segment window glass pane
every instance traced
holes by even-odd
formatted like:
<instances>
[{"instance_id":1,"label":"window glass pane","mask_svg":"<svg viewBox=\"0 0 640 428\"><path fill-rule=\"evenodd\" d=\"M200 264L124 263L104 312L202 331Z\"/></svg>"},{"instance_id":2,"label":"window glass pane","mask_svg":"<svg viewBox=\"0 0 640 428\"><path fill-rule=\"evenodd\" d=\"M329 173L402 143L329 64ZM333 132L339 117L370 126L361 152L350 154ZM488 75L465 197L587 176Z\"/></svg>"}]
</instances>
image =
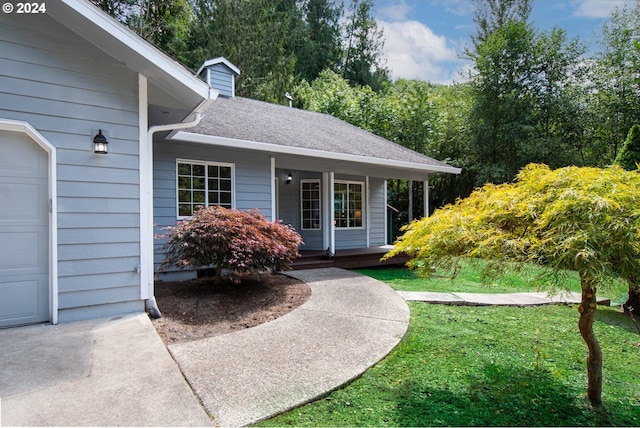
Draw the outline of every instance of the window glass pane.
<instances>
[{"instance_id":1,"label":"window glass pane","mask_svg":"<svg viewBox=\"0 0 640 428\"><path fill-rule=\"evenodd\" d=\"M231 180L225 179L221 179L219 184L220 186L220 190L229 191L231 191Z\"/></svg>"},{"instance_id":2,"label":"window glass pane","mask_svg":"<svg viewBox=\"0 0 640 428\"><path fill-rule=\"evenodd\" d=\"M178 187L181 189L191 189L191 177L179 176L178 179Z\"/></svg>"},{"instance_id":3,"label":"window glass pane","mask_svg":"<svg viewBox=\"0 0 640 428\"><path fill-rule=\"evenodd\" d=\"M227 205L231 206L231 193L225 192L221 192L220 195L220 204Z\"/></svg>"},{"instance_id":4,"label":"window glass pane","mask_svg":"<svg viewBox=\"0 0 640 428\"><path fill-rule=\"evenodd\" d=\"M205 175L205 166L203 165L192 165L192 171L193 171L192 175L195 176L204 177Z\"/></svg>"},{"instance_id":5,"label":"window glass pane","mask_svg":"<svg viewBox=\"0 0 640 428\"><path fill-rule=\"evenodd\" d=\"M209 167L208 165L208 174L209 178L219 177L219 167L210 165Z\"/></svg>"},{"instance_id":6,"label":"window glass pane","mask_svg":"<svg viewBox=\"0 0 640 428\"><path fill-rule=\"evenodd\" d=\"M208 201L209 205L217 205L219 202L219 194L216 192L210 192L208 196Z\"/></svg>"},{"instance_id":7,"label":"window glass pane","mask_svg":"<svg viewBox=\"0 0 640 428\"><path fill-rule=\"evenodd\" d=\"M220 171L219 176L222 178L231 178L231 167L219 167Z\"/></svg>"},{"instance_id":8,"label":"window glass pane","mask_svg":"<svg viewBox=\"0 0 640 428\"><path fill-rule=\"evenodd\" d=\"M181 175L191 175L191 165L189 164L182 163L178 163L178 174Z\"/></svg>"},{"instance_id":9,"label":"window glass pane","mask_svg":"<svg viewBox=\"0 0 640 428\"><path fill-rule=\"evenodd\" d=\"M179 216L190 216L192 215L191 206L190 204L180 204L179 207Z\"/></svg>"},{"instance_id":10,"label":"window glass pane","mask_svg":"<svg viewBox=\"0 0 640 428\"><path fill-rule=\"evenodd\" d=\"M193 189L205 189L205 182L204 178L198 177L194 177L193 180Z\"/></svg>"},{"instance_id":11,"label":"window glass pane","mask_svg":"<svg viewBox=\"0 0 640 428\"><path fill-rule=\"evenodd\" d=\"M203 191L194 191L193 194L193 202L202 203L206 202L205 201L205 192Z\"/></svg>"},{"instance_id":12,"label":"window glass pane","mask_svg":"<svg viewBox=\"0 0 640 428\"><path fill-rule=\"evenodd\" d=\"M191 191L189 190L179 190L178 195L178 201L181 202L191 202Z\"/></svg>"}]
</instances>

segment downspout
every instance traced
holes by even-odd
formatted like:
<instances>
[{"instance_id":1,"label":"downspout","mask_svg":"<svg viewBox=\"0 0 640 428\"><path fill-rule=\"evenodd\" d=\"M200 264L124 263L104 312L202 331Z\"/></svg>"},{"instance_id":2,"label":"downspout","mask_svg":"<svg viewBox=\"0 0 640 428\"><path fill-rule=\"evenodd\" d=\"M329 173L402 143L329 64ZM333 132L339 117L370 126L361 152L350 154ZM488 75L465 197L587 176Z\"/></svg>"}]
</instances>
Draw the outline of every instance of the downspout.
<instances>
[{"instance_id":1,"label":"downspout","mask_svg":"<svg viewBox=\"0 0 640 428\"><path fill-rule=\"evenodd\" d=\"M149 168L148 181L149 201L149 211L151 218L151 227L153 230L153 135L158 132L178 130L194 127L200 122L203 116L202 111L213 101L217 98L219 92L214 89L210 89L209 94L209 98L200 103L194 110L195 118L188 122L183 122L172 124L157 125L149 128L147 135L147 141L149 148L149 154L148 158ZM154 292L153 267L153 244L150 247L151 272L151 276L148 282L148 297L145 303L145 308L151 318L155 319L163 317L156 303ZM153 239L153 231L151 230L147 239Z\"/></svg>"}]
</instances>

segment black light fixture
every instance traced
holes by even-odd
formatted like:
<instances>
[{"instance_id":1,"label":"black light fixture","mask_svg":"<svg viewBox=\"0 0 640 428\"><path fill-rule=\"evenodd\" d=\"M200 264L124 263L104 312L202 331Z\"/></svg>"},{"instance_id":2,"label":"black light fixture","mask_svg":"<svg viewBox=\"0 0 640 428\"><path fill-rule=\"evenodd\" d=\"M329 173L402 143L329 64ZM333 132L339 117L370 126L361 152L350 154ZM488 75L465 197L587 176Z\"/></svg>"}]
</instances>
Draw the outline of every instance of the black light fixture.
<instances>
[{"instance_id":1,"label":"black light fixture","mask_svg":"<svg viewBox=\"0 0 640 428\"><path fill-rule=\"evenodd\" d=\"M99 130L98 134L94 136L93 140L94 148L94 152L97 154L104 154L108 153L108 142L105 136L103 135L101 130Z\"/></svg>"},{"instance_id":2,"label":"black light fixture","mask_svg":"<svg viewBox=\"0 0 640 428\"><path fill-rule=\"evenodd\" d=\"M290 184L293 178L291 173L289 173L285 180L286 184Z\"/></svg>"}]
</instances>

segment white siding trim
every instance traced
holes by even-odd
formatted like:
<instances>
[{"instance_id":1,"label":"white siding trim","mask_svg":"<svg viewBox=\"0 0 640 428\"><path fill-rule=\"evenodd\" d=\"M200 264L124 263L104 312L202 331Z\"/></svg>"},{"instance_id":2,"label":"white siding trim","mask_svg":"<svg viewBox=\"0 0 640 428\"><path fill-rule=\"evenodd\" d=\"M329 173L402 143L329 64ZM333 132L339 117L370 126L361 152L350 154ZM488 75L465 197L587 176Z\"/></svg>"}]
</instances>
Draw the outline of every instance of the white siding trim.
<instances>
[{"instance_id":1,"label":"white siding trim","mask_svg":"<svg viewBox=\"0 0 640 428\"><path fill-rule=\"evenodd\" d=\"M58 309L59 305L58 294L58 281L57 222L57 159L55 146L52 144L27 122L4 119L0 119L0 130L24 133L46 151L48 155L48 181L50 206L49 215L49 274L50 312L49 317L52 324L58 324Z\"/></svg>"},{"instance_id":2,"label":"white siding trim","mask_svg":"<svg viewBox=\"0 0 640 428\"><path fill-rule=\"evenodd\" d=\"M148 129L148 89L146 77L139 73L138 78L138 101L139 121L138 125L139 139L139 170L140 204L140 265L138 269L140 278L140 291L141 299L145 300L153 297L153 273L154 269L153 258L153 186L152 180L153 160L152 145L149 140Z\"/></svg>"}]
</instances>

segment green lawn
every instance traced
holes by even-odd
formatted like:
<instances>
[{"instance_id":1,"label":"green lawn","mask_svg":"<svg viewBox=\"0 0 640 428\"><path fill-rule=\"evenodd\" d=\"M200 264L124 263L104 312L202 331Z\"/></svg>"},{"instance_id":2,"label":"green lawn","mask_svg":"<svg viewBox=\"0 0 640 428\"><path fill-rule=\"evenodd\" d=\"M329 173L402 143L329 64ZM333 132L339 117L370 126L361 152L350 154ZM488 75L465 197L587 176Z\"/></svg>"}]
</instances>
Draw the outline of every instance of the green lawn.
<instances>
[{"instance_id":1,"label":"green lawn","mask_svg":"<svg viewBox=\"0 0 640 428\"><path fill-rule=\"evenodd\" d=\"M479 270L470 265L465 265L452 281L450 273L436 272L429 278L421 278L414 272L408 269L396 267L355 270L360 273L385 282L398 291L466 292L473 293L511 293L544 290L545 285L538 277L539 272L534 266L521 272L509 274L502 278L491 281L489 284L483 283ZM598 295L609 297L614 303L621 304L627 299L627 284L621 281L617 281L598 291ZM576 272L569 272L563 277L558 279L558 287L580 293L580 284Z\"/></svg>"},{"instance_id":2,"label":"green lawn","mask_svg":"<svg viewBox=\"0 0 640 428\"><path fill-rule=\"evenodd\" d=\"M577 330L578 313L575 307L560 305L522 308L508 307L462 307L410 302L411 318L409 330L398 346L381 362L366 372L360 379L320 400L261 423L262 426L506 426L640 426L640 338L631 320L616 307L599 307L594 328L604 352L603 407L598 410L591 409L586 398L586 348ZM389 280L394 288L411 290L432 289L407 271L394 272ZM386 269L371 274L377 278L392 274Z\"/></svg>"}]
</instances>

